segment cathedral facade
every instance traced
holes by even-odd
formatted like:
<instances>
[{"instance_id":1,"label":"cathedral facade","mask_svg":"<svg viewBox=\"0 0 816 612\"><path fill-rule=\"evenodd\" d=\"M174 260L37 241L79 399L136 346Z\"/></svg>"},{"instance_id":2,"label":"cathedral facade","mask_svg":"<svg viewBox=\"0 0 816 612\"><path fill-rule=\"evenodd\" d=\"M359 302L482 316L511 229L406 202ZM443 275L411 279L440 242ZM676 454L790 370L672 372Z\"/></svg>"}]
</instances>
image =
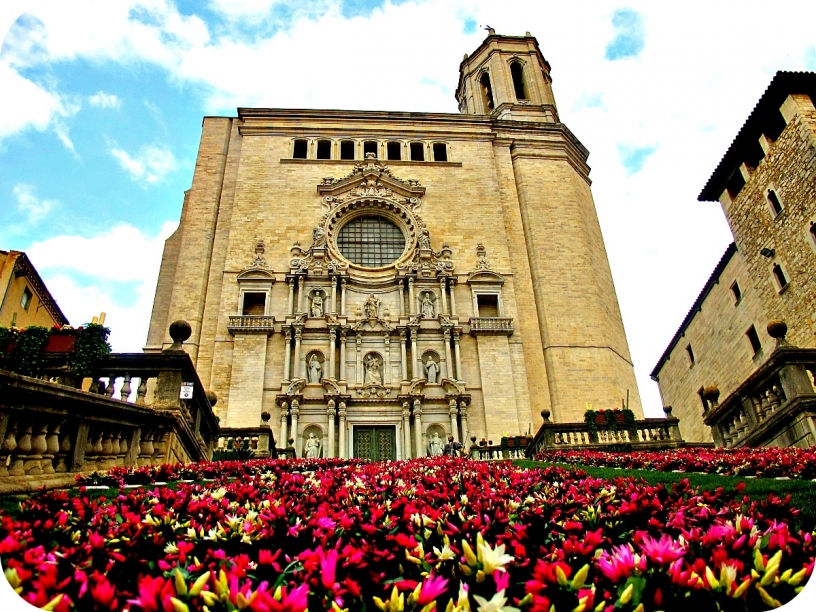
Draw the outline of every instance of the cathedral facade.
<instances>
[{"instance_id":1,"label":"cathedral facade","mask_svg":"<svg viewBox=\"0 0 816 612\"><path fill-rule=\"evenodd\" d=\"M547 410L555 422L582 421L586 407L613 408L624 402L642 418L635 377L590 187L588 152L559 119L551 85L550 68L533 36L500 36L491 31L479 48L461 63L457 92L460 114L238 108L237 117L205 117L192 186L185 194L180 226L165 246L146 350L156 352L169 345L168 323L182 318L190 323L193 335L185 345L205 386L216 392L222 428L250 428L270 417L279 447L292 438L298 454L383 459L425 455L438 438L498 438L536 430Z\"/></svg>"}]
</instances>

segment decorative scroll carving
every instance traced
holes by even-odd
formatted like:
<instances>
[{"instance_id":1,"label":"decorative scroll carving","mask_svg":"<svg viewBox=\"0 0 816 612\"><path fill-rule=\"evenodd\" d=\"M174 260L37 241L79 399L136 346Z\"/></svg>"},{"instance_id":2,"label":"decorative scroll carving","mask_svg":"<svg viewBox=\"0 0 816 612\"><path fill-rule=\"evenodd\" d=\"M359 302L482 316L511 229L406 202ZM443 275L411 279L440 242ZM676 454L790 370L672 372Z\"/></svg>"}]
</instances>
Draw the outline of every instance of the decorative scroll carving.
<instances>
[{"instance_id":1,"label":"decorative scroll carving","mask_svg":"<svg viewBox=\"0 0 816 612\"><path fill-rule=\"evenodd\" d=\"M416 394L421 394L423 388L427 381L423 378L417 378L412 381L409 387L408 392L409 395Z\"/></svg>"},{"instance_id":2,"label":"decorative scroll carving","mask_svg":"<svg viewBox=\"0 0 816 612\"><path fill-rule=\"evenodd\" d=\"M287 389L286 395L299 395L305 386L306 384L306 380L299 378L297 378L292 380Z\"/></svg>"},{"instance_id":3,"label":"decorative scroll carving","mask_svg":"<svg viewBox=\"0 0 816 612\"><path fill-rule=\"evenodd\" d=\"M252 262L244 268L247 270L252 270L257 269L268 270L269 268L265 261L265 246L263 240L259 239L256 244L252 261Z\"/></svg>"},{"instance_id":4,"label":"decorative scroll carving","mask_svg":"<svg viewBox=\"0 0 816 612\"><path fill-rule=\"evenodd\" d=\"M390 394L390 390L380 385L371 384L366 386L362 389L358 390L358 396L364 398L387 398Z\"/></svg>"},{"instance_id":5,"label":"decorative scroll carving","mask_svg":"<svg viewBox=\"0 0 816 612\"><path fill-rule=\"evenodd\" d=\"M490 264L486 257L486 250L483 244L479 243L477 246L477 256L476 271L486 271L491 270Z\"/></svg>"},{"instance_id":6,"label":"decorative scroll carving","mask_svg":"<svg viewBox=\"0 0 816 612\"><path fill-rule=\"evenodd\" d=\"M341 391L340 387L335 379L323 378L321 381L326 391L326 395L340 395Z\"/></svg>"},{"instance_id":7,"label":"decorative scroll carving","mask_svg":"<svg viewBox=\"0 0 816 612\"><path fill-rule=\"evenodd\" d=\"M447 378L442 378L441 385L446 392L446 394L451 394L458 395L466 393L465 387L461 382L457 381Z\"/></svg>"}]
</instances>

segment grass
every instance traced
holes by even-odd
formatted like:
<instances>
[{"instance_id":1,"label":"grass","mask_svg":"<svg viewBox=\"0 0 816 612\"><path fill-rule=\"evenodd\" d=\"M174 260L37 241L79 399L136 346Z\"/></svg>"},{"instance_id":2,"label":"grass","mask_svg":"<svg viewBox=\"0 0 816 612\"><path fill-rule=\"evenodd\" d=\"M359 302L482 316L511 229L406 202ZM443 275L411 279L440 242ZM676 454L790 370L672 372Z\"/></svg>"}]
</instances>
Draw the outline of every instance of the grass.
<instances>
[{"instance_id":1,"label":"grass","mask_svg":"<svg viewBox=\"0 0 816 612\"><path fill-rule=\"evenodd\" d=\"M662 483L668 487L687 478L691 485L712 491L719 487L726 491L735 491L737 483L745 483L744 494L755 500L766 499L770 493L781 497L791 495L791 506L800 510L795 526L811 532L816 526L816 482L809 480L778 480L770 478L749 478L737 476L724 476L716 474L662 472L651 470L631 470L542 462L530 460L516 460L512 464L526 468L539 468L555 465L569 469L581 469L591 476L599 478L610 479L622 477L640 478L651 484Z\"/></svg>"}]
</instances>

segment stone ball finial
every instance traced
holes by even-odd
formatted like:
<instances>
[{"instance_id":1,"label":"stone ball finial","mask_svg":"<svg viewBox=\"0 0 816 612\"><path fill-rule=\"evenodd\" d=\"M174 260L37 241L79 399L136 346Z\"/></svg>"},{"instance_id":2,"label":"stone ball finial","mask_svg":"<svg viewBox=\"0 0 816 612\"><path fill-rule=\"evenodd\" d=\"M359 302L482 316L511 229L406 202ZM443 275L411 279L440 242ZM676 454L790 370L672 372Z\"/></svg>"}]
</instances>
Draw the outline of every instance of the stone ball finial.
<instances>
[{"instance_id":1,"label":"stone ball finial","mask_svg":"<svg viewBox=\"0 0 816 612\"><path fill-rule=\"evenodd\" d=\"M181 344L188 339L192 333L191 325L187 321L181 320L176 320L169 325L169 333L174 342L174 348L178 345L178 350L180 350Z\"/></svg>"},{"instance_id":2,"label":"stone ball finial","mask_svg":"<svg viewBox=\"0 0 816 612\"><path fill-rule=\"evenodd\" d=\"M470 439L472 443L475 443L477 439L476 435L471 435Z\"/></svg>"},{"instance_id":3,"label":"stone ball finial","mask_svg":"<svg viewBox=\"0 0 816 612\"><path fill-rule=\"evenodd\" d=\"M768 322L767 327L767 332L771 337L779 340L784 339L787 333L788 329L787 324L781 320L775 319Z\"/></svg>"},{"instance_id":4,"label":"stone ball finial","mask_svg":"<svg viewBox=\"0 0 816 612\"><path fill-rule=\"evenodd\" d=\"M673 410L672 406L665 406L664 405L663 410L666 416L666 418L671 418L672 416L672 410Z\"/></svg>"},{"instance_id":5,"label":"stone ball finial","mask_svg":"<svg viewBox=\"0 0 816 612\"><path fill-rule=\"evenodd\" d=\"M717 402L720 395L720 391L716 385L712 384L704 387L703 393L703 397L708 401L715 403Z\"/></svg>"},{"instance_id":6,"label":"stone ball finial","mask_svg":"<svg viewBox=\"0 0 816 612\"><path fill-rule=\"evenodd\" d=\"M217 404L218 400L217 394L213 391L212 390L208 390L205 394L211 406L212 407L213 407Z\"/></svg>"},{"instance_id":7,"label":"stone ball finial","mask_svg":"<svg viewBox=\"0 0 816 612\"><path fill-rule=\"evenodd\" d=\"M550 416L551 416L551 412L550 410L545 408L546 409L542 409L540 413L542 417L545 422L549 422Z\"/></svg>"}]
</instances>

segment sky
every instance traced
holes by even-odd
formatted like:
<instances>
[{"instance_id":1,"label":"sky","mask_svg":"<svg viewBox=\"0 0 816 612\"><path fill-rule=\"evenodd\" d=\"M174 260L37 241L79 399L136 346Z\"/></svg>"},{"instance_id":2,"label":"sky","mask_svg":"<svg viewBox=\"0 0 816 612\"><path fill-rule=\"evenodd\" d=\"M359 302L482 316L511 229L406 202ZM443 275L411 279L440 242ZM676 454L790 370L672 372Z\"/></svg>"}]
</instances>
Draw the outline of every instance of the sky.
<instances>
[{"instance_id":1,"label":"sky","mask_svg":"<svg viewBox=\"0 0 816 612\"><path fill-rule=\"evenodd\" d=\"M458 112L454 96L460 60L483 41L487 24L503 35L535 34L551 67L560 118L590 151L592 187L646 414L661 417L661 400L649 374L732 238L718 203L699 203L695 198L777 70L816 70L816 2L703 2L582 2L317 0L63 0L31 2L4 0L0 17L0 248L26 251L72 324L81 324L105 310L114 351L139 351L144 346L164 239L177 227L184 191L191 183L203 115L235 115L238 106Z\"/></svg>"}]
</instances>

